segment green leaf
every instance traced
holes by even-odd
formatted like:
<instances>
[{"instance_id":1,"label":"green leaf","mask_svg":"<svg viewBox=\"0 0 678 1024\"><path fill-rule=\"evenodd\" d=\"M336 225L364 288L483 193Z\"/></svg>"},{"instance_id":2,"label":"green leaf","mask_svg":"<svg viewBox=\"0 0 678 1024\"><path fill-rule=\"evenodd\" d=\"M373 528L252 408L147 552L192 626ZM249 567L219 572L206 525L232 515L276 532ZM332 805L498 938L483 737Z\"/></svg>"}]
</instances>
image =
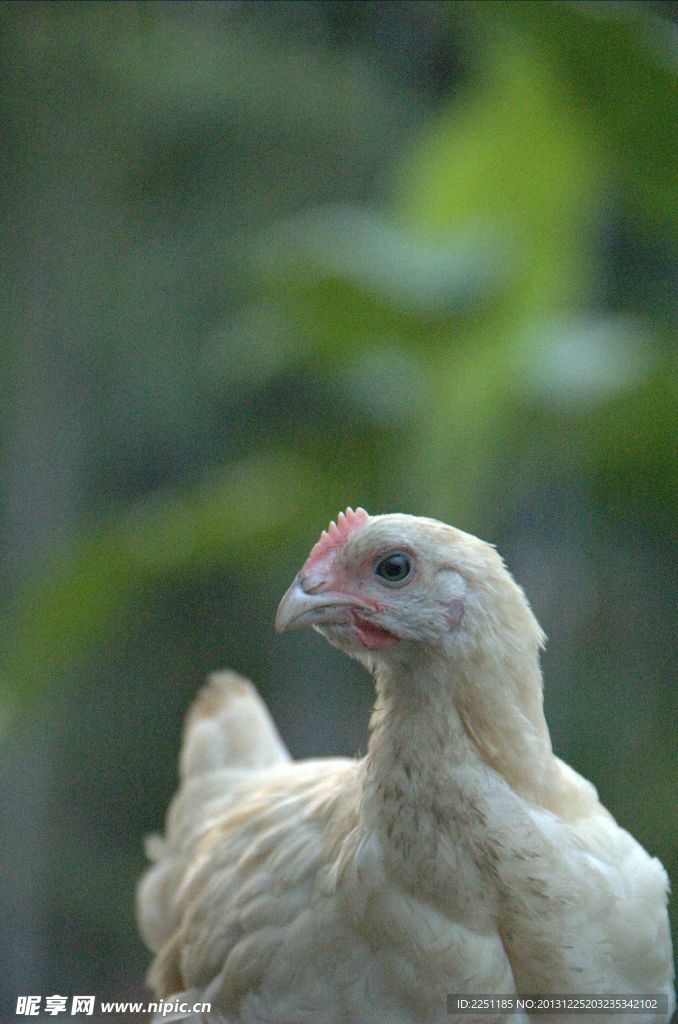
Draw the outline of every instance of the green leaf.
<instances>
[{"instance_id":1,"label":"green leaf","mask_svg":"<svg viewBox=\"0 0 678 1024\"><path fill-rule=\"evenodd\" d=\"M493 300L455 323L445 345L437 346L432 371L436 391L420 422L418 435L408 455L407 494L426 495L433 513L463 522L490 492L490 480L502 473L500 461L521 421L513 414L524 386L525 340L532 337L536 352L540 343L530 330L539 321L586 305L597 288L598 265L595 256L595 216L603 180L603 161L587 120L572 108L569 89L547 55L527 37L515 30L494 34L491 14L485 15L485 4L468 8L482 23L475 37L486 45L477 52L478 72L471 92L455 101L423 135L402 170L397 196L399 210L413 231L426 231L434 239L454 238L489 224L513 244L508 253L513 276Z\"/></svg>"},{"instance_id":2,"label":"green leaf","mask_svg":"<svg viewBox=\"0 0 678 1024\"><path fill-rule=\"evenodd\" d=\"M368 209L345 205L316 209L302 216L277 226L273 232L268 232L256 252L269 274L298 288L300 283L337 279L347 282L360 292L379 300L386 308L429 317L440 317L469 306L496 289L505 272L505 245L489 226L474 225L472 230L442 240L410 231L393 219Z\"/></svg>"},{"instance_id":3,"label":"green leaf","mask_svg":"<svg viewBox=\"0 0 678 1024\"><path fill-rule=\"evenodd\" d=\"M3 619L0 673L6 704L1 710L6 720L14 717L26 700L44 685L68 675L85 650L104 639L114 623L127 614L132 599L165 580L215 566L251 573L266 571L273 560L280 562L280 549L299 538L299 554L304 553L309 539L327 515L327 509L343 507L347 500L345 479L337 479L322 468L281 452L273 452L233 466L187 494L159 493L138 503L128 512L104 522L85 536L76 537L71 546L46 560L19 592Z\"/></svg>"},{"instance_id":4,"label":"green leaf","mask_svg":"<svg viewBox=\"0 0 678 1024\"><path fill-rule=\"evenodd\" d=\"M495 16L499 22L522 26L558 69L568 86L573 106L581 118L589 121L603 144L610 168L630 204L637 205L655 226L668 231L676 215L676 123L678 116L675 27L659 18L649 4L598 2L574 3L531 1L510 4L484 3L482 14Z\"/></svg>"}]
</instances>

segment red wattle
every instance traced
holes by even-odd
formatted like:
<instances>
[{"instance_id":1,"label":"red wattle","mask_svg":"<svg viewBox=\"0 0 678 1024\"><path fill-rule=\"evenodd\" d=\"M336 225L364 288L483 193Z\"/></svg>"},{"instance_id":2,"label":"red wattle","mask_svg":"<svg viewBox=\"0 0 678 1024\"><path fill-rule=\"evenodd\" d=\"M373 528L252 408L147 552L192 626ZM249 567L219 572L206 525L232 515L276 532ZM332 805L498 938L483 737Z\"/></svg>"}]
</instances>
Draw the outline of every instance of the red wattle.
<instances>
[{"instance_id":1,"label":"red wattle","mask_svg":"<svg viewBox=\"0 0 678 1024\"><path fill-rule=\"evenodd\" d=\"M351 616L353 621L355 634L364 646L371 650L380 650L397 642L399 638L389 631L382 627L372 622L361 618L356 612L352 612Z\"/></svg>"}]
</instances>

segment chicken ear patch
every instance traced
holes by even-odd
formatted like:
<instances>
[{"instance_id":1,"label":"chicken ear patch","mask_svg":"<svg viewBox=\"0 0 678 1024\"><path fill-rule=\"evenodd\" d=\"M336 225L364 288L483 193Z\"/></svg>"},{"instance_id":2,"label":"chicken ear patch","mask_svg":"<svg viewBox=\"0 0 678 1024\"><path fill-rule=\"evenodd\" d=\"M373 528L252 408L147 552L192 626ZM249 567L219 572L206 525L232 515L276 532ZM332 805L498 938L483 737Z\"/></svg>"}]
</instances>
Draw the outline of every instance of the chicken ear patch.
<instances>
[{"instance_id":1,"label":"chicken ear patch","mask_svg":"<svg viewBox=\"0 0 678 1024\"><path fill-rule=\"evenodd\" d=\"M360 507L355 510L349 507L345 512L340 512L336 522L332 521L327 529L323 531L318 541L312 549L302 570L306 572L333 551L341 547L352 534L367 523L369 519L368 513Z\"/></svg>"},{"instance_id":2,"label":"chicken ear patch","mask_svg":"<svg viewBox=\"0 0 678 1024\"><path fill-rule=\"evenodd\" d=\"M454 598L447 606L445 617L450 629L454 629L460 624L464 611L464 603L463 598Z\"/></svg>"}]
</instances>

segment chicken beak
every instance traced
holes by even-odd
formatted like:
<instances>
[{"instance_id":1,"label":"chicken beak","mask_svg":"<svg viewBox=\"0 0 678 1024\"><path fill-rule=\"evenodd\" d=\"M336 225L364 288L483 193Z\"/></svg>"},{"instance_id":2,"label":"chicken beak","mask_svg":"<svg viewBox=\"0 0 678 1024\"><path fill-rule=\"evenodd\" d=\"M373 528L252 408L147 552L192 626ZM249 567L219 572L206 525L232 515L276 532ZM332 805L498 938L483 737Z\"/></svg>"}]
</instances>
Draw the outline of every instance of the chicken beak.
<instances>
[{"instance_id":1,"label":"chicken beak","mask_svg":"<svg viewBox=\"0 0 678 1024\"><path fill-rule=\"evenodd\" d=\"M282 598L277 611L275 623L277 632L309 626L338 624L346 621L347 606L356 606L357 602L354 598L332 591L328 583L315 581L311 587L307 577L300 573Z\"/></svg>"}]
</instances>

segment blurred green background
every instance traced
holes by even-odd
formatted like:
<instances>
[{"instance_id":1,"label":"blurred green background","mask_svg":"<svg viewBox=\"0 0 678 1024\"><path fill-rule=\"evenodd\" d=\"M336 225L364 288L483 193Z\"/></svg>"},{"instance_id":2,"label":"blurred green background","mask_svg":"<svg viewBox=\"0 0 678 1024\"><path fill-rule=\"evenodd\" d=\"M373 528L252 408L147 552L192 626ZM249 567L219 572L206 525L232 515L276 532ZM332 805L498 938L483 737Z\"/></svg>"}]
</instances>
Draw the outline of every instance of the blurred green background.
<instances>
[{"instance_id":1,"label":"blurred green background","mask_svg":"<svg viewBox=\"0 0 678 1024\"><path fill-rule=\"evenodd\" d=\"M18 994L90 994L121 999L141 993L147 959L133 921L133 886L143 867L142 835L159 827L174 784L181 717L207 670L229 665L255 678L295 756L363 751L373 686L360 669L311 634L277 638L271 626L277 601L323 526L347 504L433 515L497 543L551 639L544 658L547 712L557 752L595 782L607 806L672 872L676 870L675 717L671 676L673 437L675 394L671 384L676 193L675 5L659 3L459 2L251 2L5 3L0 7L2 46L2 391L2 754L0 770L2 971L0 1008L11 1015Z\"/></svg>"}]
</instances>

